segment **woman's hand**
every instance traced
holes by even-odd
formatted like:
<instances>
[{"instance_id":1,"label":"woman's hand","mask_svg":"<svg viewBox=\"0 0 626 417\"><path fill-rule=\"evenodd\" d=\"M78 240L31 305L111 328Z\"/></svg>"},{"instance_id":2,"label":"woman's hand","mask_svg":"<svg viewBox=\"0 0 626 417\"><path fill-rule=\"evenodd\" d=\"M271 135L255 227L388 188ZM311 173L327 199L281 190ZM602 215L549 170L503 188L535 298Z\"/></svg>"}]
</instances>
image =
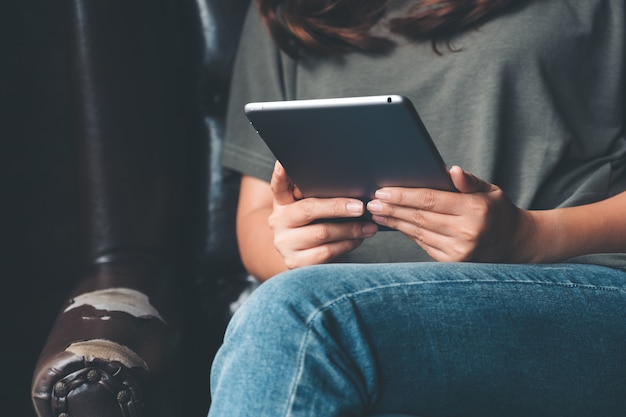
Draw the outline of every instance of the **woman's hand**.
<instances>
[{"instance_id":1,"label":"woman's hand","mask_svg":"<svg viewBox=\"0 0 626 417\"><path fill-rule=\"evenodd\" d=\"M416 242L434 259L440 261L509 262L528 262L532 257L532 246L530 242L534 226L533 218L528 212L514 206L499 187L488 183L455 166L450 171L452 181L459 193L449 192L418 188L414 189L390 187L380 189L376 193L376 199L369 202L367 208L373 215L373 220L378 223L398 230Z\"/></svg>"},{"instance_id":2,"label":"woman's hand","mask_svg":"<svg viewBox=\"0 0 626 417\"><path fill-rule=\"evenodd\" d=\"M276 162L270 185L273 196L273 209L268 221L274 236L274 245L283 258L287 268L292 269L303 266L325 263L358 247L365 238L373 236L377 231L377 227L374 223L360 222L317 222L324 219L359 217L364 213L364 205L360 200L345 198L302 198L301 194L291 181L280 163Z\"/></svg>"}]
</instances>

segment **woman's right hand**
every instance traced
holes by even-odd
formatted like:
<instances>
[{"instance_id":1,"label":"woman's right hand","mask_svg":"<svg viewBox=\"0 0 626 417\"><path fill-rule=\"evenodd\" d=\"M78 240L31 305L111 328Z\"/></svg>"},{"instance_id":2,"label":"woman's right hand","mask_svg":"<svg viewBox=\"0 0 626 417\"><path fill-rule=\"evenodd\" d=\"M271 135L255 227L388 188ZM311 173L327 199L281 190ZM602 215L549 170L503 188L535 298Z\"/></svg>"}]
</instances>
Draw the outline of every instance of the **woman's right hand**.
<instances>
[{"instance_id":1,"label":"woman's right hand","mask_svg":"<svg viewBox=\"0 0 626 417\"><path fill-rule=\"evenodd\" d=\"M281 164L277 160L270 184L273 196L273 209L268 219L269 225L273 233L275 247L283 258L287 268L292 269L304 266L326 263L339 256L355 249L367 238L376 234L378 226L373 223L357 221L351 222L329 222L319 221L325 219L359 217L364 213L365 207L360 200L348 198L304 198L288 176Z\"/></svg>"}]
</instances>

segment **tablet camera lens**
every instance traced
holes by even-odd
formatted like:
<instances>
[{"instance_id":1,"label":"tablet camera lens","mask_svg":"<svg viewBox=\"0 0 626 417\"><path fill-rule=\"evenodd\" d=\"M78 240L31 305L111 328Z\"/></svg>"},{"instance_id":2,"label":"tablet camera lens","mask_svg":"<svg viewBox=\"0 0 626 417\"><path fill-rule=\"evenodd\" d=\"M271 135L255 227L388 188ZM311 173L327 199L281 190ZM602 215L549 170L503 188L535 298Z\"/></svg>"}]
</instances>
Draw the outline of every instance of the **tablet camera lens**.
<instances>
[{"instance_id":1,"label":"tablet camera lens","mask_svg":"<svg viewBox=\"0 0 626 417\"><path fill-rule=\"evenodd\" d=\"M388 97L387 102L390 103L392 102L392 98L390 97Z\"/></svg>"}]
</instances>

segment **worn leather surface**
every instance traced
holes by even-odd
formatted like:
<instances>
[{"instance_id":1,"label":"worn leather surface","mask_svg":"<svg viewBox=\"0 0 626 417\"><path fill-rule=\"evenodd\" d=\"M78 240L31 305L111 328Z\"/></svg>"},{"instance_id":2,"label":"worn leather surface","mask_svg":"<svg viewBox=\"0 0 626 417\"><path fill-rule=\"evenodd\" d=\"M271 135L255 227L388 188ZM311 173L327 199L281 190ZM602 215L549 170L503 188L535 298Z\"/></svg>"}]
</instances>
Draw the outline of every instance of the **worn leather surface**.
<instances>
[{"instance_id":1,"label":"worn leather surface","mask_svg":"<svg viewBox=\"0 0 626 417\"><path fill-rule=\"evenodd\" d=\"M39 416L148 416L205 415L208 404L208 368L229 316L228 305L248 285L238 256L234 231L234 211L238 190L238 175L222 170L219 163L231 66L248 0L130 0L67 0L68 47L71 58L70 83L79 183L83 279L78 282L61 309L36 366L32 387L33 402ZM143 294L162 319L129 315L135 309L103 304L72 306L80 296L116 287ZM71 347L95 341L110 350L82 352Z\"/></svg>"},{"instance_id":2,"label":"worn leather surface","mask_svg":"<svg viewBox=\"0 0 626 417\"><path fill-rule=\"evenodd\" d=\"M239 40L239 34L250 0L197 0L197 12L200 23L197 49L201 66L197 87L199 102L199 142L195 142L195 151L190 153L197 158L191 162L190 186L196 189L189 194L205 199L190 206L199 208L192 226L198 243L198 256L195 260L197 289L201 295L201 307L205 315L218 320L218 326L223 326L229 317L228 306L248 285L239 257L235 233L235 208L237 203L240 176L236 173L222 168L220 162L225 124L225 114L228 97L233 62Z\"/></svg>"},{"instance_id":3,"label":"worn leather surface","mask_svg":"<svg viewBox=\"0 0 626 417\"><path fill-rule=\"evenodd\" d=\"M174 302L171 286L166 279L167 273L161 264L148 259L134 259L100 265L80 283L63 306L40 357L33 385L33 399L38 414L42 416L59 416L65 412L71 416L90 415L86 410L98 410L105 415L135 416L148 415L178 415L182 394L177 391L179 387L181 362L178 352L180 348L180 316ZM112 288L130 288L150 296L150 301L163 320L153 317L137 317L122 311L108 310L99 305L85 305L65 311L75 302L75 297L98 290ZM95 340L106 340L135 353L132 357L124 357L125 352L106 352L96 357L76 355L68 348L74 343ZM98 378L89 378L87 374L91 369L98 372ZM127 405L123 408L119 398L120 394ZM59 392L59 384L65 387Z\"/></svg>"}]
</instances>

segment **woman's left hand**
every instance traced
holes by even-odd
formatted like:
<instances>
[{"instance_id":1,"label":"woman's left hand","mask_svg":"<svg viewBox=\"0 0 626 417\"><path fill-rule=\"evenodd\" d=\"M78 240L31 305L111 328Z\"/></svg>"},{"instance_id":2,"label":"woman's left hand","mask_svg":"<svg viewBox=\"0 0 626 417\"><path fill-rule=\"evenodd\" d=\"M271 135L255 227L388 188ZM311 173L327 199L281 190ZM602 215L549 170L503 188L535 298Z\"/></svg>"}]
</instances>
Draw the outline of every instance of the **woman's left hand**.
<instances>
[{"instance_id":1,"label":"woman's left hand","mask_svg":"<svg viewBox=\"0 0 626 417\"><path fill-rule=\"evenodd\" d=\"M376 192L376 198L368 203L367 208L372 214L376 223L393 228L403 233L417 243L435 260L454 262L468 261L473 262L526 262L533 258L531 241L534 225L532 216L526 211L515 206L496 185L490 184L455 166L450 169L451 180L459 193L420 188L385 187Z\"/></svg>"}]
</instances>

